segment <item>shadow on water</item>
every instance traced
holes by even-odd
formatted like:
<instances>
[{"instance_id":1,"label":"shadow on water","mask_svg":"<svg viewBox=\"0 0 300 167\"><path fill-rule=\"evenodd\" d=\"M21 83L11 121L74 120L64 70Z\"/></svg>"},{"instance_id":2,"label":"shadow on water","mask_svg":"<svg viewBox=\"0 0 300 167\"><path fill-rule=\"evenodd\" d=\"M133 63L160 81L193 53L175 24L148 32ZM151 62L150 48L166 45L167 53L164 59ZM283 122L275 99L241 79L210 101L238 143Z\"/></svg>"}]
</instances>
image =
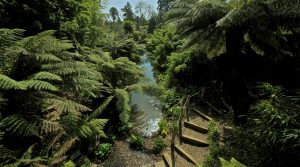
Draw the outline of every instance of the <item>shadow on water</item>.
<instances>
[{"instance_id":1,"label":"shadow on water","mask_svg":"<svg viewBox=\"0 0 300 167\"><path fill-rule=\"evenodd\" d=\"M138 133L146 137L150 137L156 133L158 132L159 128L158 124L162 116L161 108L160 106L160 102L156 97L147 95L142 95L135 92L131 92L131 104L133 107L134 115L137 114L136 119L134 119L134 124L132 125L137 125L135 129ZM144 82L151 83L151 82L156 83L156 81L153 74L153 68L146 54L142 58L143 62L140 66L144 69L145 78Z\"/></svg>"}]
</instances>

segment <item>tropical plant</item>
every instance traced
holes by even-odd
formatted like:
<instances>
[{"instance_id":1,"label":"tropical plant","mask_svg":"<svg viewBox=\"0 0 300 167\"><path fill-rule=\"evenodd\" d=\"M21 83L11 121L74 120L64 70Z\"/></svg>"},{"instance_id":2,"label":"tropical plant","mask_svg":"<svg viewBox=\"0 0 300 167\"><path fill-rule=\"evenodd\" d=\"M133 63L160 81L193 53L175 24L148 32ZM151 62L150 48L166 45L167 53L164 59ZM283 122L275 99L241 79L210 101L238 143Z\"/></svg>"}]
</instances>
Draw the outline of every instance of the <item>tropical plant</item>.
<instances>
[{"instance_id":1,"label":"tropical plant","mask_svg":"<svg viewBox=\"0 0 300 167\"><path fill-rule=\"evenodd\" d=\"M186 37L186 41L182 48L190 47L194 44L198 44L202 52L206 54L209 59L214 58L220 55L227 57L228 61L224 66L224 72L222 72L225 87L230 93L234 114L235 122L245 124L246 120L245 118L249 109L249 103L242 99L249 99L249 87L245 82L248 75L245 71L249 71L249 69L243 69L242 61L242 57L246 57L246 55L256 56L261 55L270 57L273 61L278 62L286 57L294 56L298 56L297 46L294 45L299 38L295 37L300 33L294 30L299 26L299 11L300 8L298 0L288 0L283 2L279 0L232 1L214 0L190 0L186 1L182 0L177 0L168 14L169 21L175 24L179 33Z\"/></svg>"},{"instance_id":2,"label":"tropical plant","mask_svg":"<svg viewBox=\"0 0 300 167\"><path fill-rule=\"evenodd\" d=\"M103 160L107 159L112 151L112 144L108 143L103 143L98 146L97 150L95 150L95 154L99 159Z\"/></svg>"},{"instance_id":3,"label":"tropical plant","mask_svg":"<svg viewBox=\"0 0 300 167\"><path fill-rule=\"evenodd\" d=\"M17 55L17 62L9 77L5 75L0 74L0 89L5 92L1 92L1 102L8 104L6 105L1 105L1 116L3 113L0 124L1 130L1 138L4 133L6 138L15 135L26 138L39 138L42 142L42 150L35 150L41 152L41 155L52 155L51 163L55 163L67 153L69 149L73 148L84 141L89 141L89 143L94 143L102 137L106 137L103 129L108 120L99 118L108 105L115 99L116 107L112 108L120 112L113 114L119 116L120 125L116 124L122 130L130 129L129 118L131 110L129 104L129 94L124 88L130 85L136 84L143 75L137 65L126 58L119 58L113 61L109 55L103 53L99 56L91 54L81 54L69 51L74 48L70 41L56 39L54 36L55 31L47 31L34 36L27 37L18 41L15 45L6 48L5 55ZM98 106L90 105L95 101L101 100L102 104ZM126 88L129 90L133 90L135 86ZM113 69L113 76L110 75ZM13 112L6 111L13 109ZM119 77L123 75L124 79Z\"/></svg>"},{"instance_id":4,"label":"tropical plant","mask_svg":"<svg viewBox=\"0 0 300 167\"><path fill-rule=\"evenodd\" d=\"M162 136L158 136L155 140L155 144L153 150L155 154L158 154L162 152L165 148L167 146L165 140Z\"/></svg>"},{"instance_id":5,"label":"tropical plant","mask_svg":"<svg viewBox=\"0 0 300 167\"><path fill-rule=\"evenodd\" d=\"M220 134L218 126L218 123L213 121L210 121L209 124L208 141L209 139L209 154L206 158L204 162L203 166L208 167L215 167L220 165L220 162L218 158L219 157L221 152L219 140L220 140Z\"/></svg>"},{"instance_id":6,"label":"tropical plant","mask_svg":"<svg viewBox=\"0 0 300 167\"><path fill-rule=\"evenodd\" d=\"M141 136L132 134L130 138L130 147L137 150L143 150L144 148L144 138Z\"/></svg>"},{"instance_id":7,"label":"tropical plant","mask_svg":"<svg viewBox=\"0 0 300 167\"><path fill-rule=\"evenodd\" d=\"M176 29L172 26L166 26L159 29L156 29L156 31L148 37L146 47L149 52L150 52L149 57L155 69L161 72L165 72L167 68L167 57L173 52L180 46L181 42L179 39L179 36L175 34Z\"/></svg>"},{"instance_id":8,"label":"tropical plant","mask_svg":"<svg viewBox=\"0 0 300 167\"><path fill-rule=\"evenodd\" d=\"M221 158L220 157L221 165L223 167L247 167L236 160L237 159L231 158L230 161L226 161L225 159Z\"/></svg>"}]
</instances>

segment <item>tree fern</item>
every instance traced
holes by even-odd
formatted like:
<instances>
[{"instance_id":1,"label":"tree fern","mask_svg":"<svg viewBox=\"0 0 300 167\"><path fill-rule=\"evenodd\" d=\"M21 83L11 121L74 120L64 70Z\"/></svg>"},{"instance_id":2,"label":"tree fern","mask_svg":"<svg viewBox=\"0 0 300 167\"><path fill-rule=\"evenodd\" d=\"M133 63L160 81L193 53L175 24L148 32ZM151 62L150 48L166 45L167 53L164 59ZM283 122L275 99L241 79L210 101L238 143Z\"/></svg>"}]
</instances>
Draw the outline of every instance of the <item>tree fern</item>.
<instances>
[{"instance_id":1,"label":"tree fern","mask_svg":"<svg viewBox=\"0 0 300 167\"><path fill-rule=\"evenodd\" d=\"M103 130L108 120L106 119L93 119L89 121L88 124L92 130L93 131L93 135L95 136L89 136L92 137L97 137L95 138L102 137L106 137L106 136Z\"/></svg>"},{"instance_id":2,"label":"tree fern","mask_svg":"<svg viewBox=\"0 0 300 167\"><path fill-rule=\"evenodd\" d=\"M8 55L6 54L11 46L16 45L16 42L22 37L24 30L18 29L11 29L13 30L7 29L0 29L0 70L0 74L8 74L12 71L14 63L16 62L16 55Z\"/></svg>"},{"instance_id":3,"label":"tree fern","mask_svg":"<svg viewBox=\"0 0 300 167\"><path fill-rule=\"evenodd\" d=\"M80 127L79 132L80 136L84 138L89 139L101 137L105 137L105 133L104 133L103 129L107 121L106 119L93 119L86 123L85 123Z\"/></svg>"},{"instance_id":4,"label":"tree fern","mask_svg":"<svg viewBox=\"0 0 300 167\"><path fill-rule=\"evenodd\" d=\"M0 123L0 127L4 128L7 131L12 134L15 134L19 136L38 136L38 128L32 123L28 121L23 117L20 115L13 115L11 116L5 117Z\"/></svg>"},{"instance_id":5,"label":"tree fern","mask_svg":"<svg viewBox=\"0 0 300 167\"><path fill-rule=\"evenodd\" d=\"M53 158L59 158L66 154L66 152L70 150L74 145L77 142L78 138L76 137L69 137L61 146L58 150L58 151L54 153Z\"/></svg>"},{"instance_id":6,"label":"tree fern","mask_svg":"<svg viewBox=\"0 0 300 167\"><path fill-rule=\"evenodd\" d=\"M58 91L59 89L55 86L49 83L49 82L38 80L26 80L24 81L20 81L19 83L23 86L28 89L38 90L53 91Z\"/></svg>"},{"instance_id":7,"label":"tree fern","mask_svg":"<svg viewBox=\"0 0 300 167\"><path fill-rule=\"evenodd\" d=\"M54 37L55 30L49 30L38 34L35 36L26 37L19 42L28 52L33 53L51 53L56 52L56 53L67 50L73 48L73 45L69 42L71 41L64 40L60 40Z\"/></svg>"},{"instance_id":8,"label":"tree fern","mask_svg":"<svg viewBox=\"0 0 300 167\"><path fill-rule=\"evenodd\" d=\"M88 117L89 120L93 119L98 118L105 109L110 103L114 97L115 96L111 96L107 97L97 109L91 113Z\"/></svg>"},{"instance_id":9,"label":"tree fern","mask_svg":"<svg viewBox=\"0 0 300 167\"><path fill-rule=\"evenodd\" d=\"M0 74L0 89L4 90L13 89L24 89L27 87L21 83L14 80L4 75Z\"/></svg>"},{"instance_id":10,"label":"tree fern","mask_svg":"<svg viewBox=\"0 0 300 167\"><path fill-rule=\"evenodd\" d=\"M1 159L4 160L2 159L13 158L13 160L15 156L15 152L7 148L3 145L0 145L0 161ZM0 164L1 166L1 162Z\"/></svg>"},{"instance_id":11,"label":"tree fern","mask_svg":"<svg viewBox=\"0 0 300 167\"><path fill-rule=\"evenodd\" d=\"M54 109L60 113L67 112L78 114L81 114L81 112L85 112L90 111L92 110L83 105L70 100L60 99L47 99L46 98L45 103L49 105L48 109Z\"/></svg>"},{"instance_id":12,"label":"tree fern","mask_svg":"<svg viewBox=\"0 0 300 167\"><path fill-rule=\"evenodd\" d=\"M69 60L80 59L81 58L82 60L83 56L77 52L73 53L74 52L63 51L65 52L62 52L59 54L60 56L61 57L65 60Z\"/></svg>"},{"instance_id":13,"label":"tree fern","mask_svg":"<svg viewBox=\"0 0 300 167\"><path fill-rule=\"evenodd\" d=\"M40 119L40 125L42 134L43 133L51 133L56 132L62 129L61 125L57 122L55 122L43 119Z\"/></svg>"},{"instance_id":14,"label":"tree fern","mask_svg":"<svg viewBox=\"0 0 300 167\"><path fill-rule=\"evenodd\" d=\"M44 54L46 53L42 54L38 53L39 54L32 54L31 56L37 60L37 61L44 62L48 62L46 63L53 62L61 62L62 60L56 56L52 54Z\"/></svg>"},{"instance_id":15,"label":"tree fern","mask_svg":"<svg viewBox=\"0 0 300 167\"><path fill-rule=\"evenodd\" d=\"M123 127L124 127L128 126L129 118L130 118L129 113L130 115L131 109L129 103L129 93L122 89L117 89L116 88L115 93L117 100L117 109L119 113L119 117Z\"/></svg>"},{"instance_id":16,"label":"tree fern","mask_svg":"<svg viewBox=\"0 0 300 167\"><path fill-rule=\"evenodd\" d=\"M40 72L39 72L35 74L34 74L30 77L28 78L32 79L37 80L41 80L56 81L62 81L62 78L58 75L48 72L44 72L42 71Z\"/></svg>"}]
</instances>

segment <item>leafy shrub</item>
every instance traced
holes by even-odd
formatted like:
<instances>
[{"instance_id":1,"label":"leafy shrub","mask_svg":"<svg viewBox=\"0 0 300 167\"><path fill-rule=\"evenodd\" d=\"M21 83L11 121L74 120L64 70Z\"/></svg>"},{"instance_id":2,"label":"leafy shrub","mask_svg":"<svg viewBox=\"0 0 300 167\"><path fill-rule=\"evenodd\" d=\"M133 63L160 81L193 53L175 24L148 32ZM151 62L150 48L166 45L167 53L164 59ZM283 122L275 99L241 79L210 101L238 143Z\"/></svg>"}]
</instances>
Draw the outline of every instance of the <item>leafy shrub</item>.
<instances>
[{"instance_id":1,"label":"leafy shrub","mask_svg":"<svg viewBox=\"0 0 300 167\"><path fill-rule=\"evenodd\" d=\"M140 136L132 134L130 138L130 147L137 150L143 150L144 146L144 138Z\"/></svg>"},{"instance_id":2,"label":"leafy shrub","mask_svg":"<svg viewBox=\"0 0 300 167\"><path fill-rule=\"evenodd\" d=\"M209 133L208 131L209 138L208 136L209 144L209 154L206 158L206 159L204 163L204 167L212 167L219 166L220 162L218 158L220 155L220 146L219 142L220 134L217 122L211 121L209 123Z\"/></svg>"},{"instance_id":3,"label":"leafy shrub","mask_svg":"<svg viewBox=\"0 0 300 167\"><path fill-rule=\"evenodd\" d=\"M229 161L224 160L226 159L221 158L220 157L221 165L223 167L247 167L236 160L237 159L231 158L231 160Z\"/></svg>"},{"instance_id":4,"label":"leafy shrub","mask_svg":"<svg viewBox=\"0 0 300 167\"><path fill-rule=\"evenodd\" d=\"M159 123L160 133L161 136L166 136L168 132L168 121L166 119L162 119Z\"/></svg>"},{"instance_id":5,"label":"leafy shrub","mask_svg":"<svg viewBox=\"0 0 300 167\"><path fill-rule=\"evenodd\" d=\"M76 165L72 160L68 160L70 161L65 162L62 167L76 167Z\"/></svg>"},{"instance_id":6,"label":"leafy shrub","mask_svg":"<svg viewBox=\"0 0 300 167\"><path fill-rule=\"evenodd\" d=\"M99 159L103 160L107 159L112 151L112 144L108 143L104 143L100 144L95 152L95 154Z\"/></svg>"},{"instance_id":7,"label":"leafy shrub","mask_svg":"<svg viewBox=\"0 0 300 167\"><path fill-rule=\"evenodd\" d=\"M156 138L155 143L153 150L155 154L158 154L162 152L166 146L166 143L163 137L161 136L160 136Z\"/></svg>"}]
</instances>

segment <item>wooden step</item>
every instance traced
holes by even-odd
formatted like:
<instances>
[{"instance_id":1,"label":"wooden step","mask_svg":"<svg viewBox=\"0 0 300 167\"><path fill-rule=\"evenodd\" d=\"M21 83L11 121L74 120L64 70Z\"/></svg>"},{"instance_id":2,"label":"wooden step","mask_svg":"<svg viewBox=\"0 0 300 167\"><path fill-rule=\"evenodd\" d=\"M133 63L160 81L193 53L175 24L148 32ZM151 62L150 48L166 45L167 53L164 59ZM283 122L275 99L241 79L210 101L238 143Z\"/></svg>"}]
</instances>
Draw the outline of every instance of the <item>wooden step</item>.
<instances>
[{"instance_id":1,"label":"wooden step","mask_svg":"<svg viewBox=\"0 0 300 167\"><path fill-rule=\"evenodd\" d=\"M224 115L224 112L220 110L219 110L212 105L211 103L207 102L205 102L209 107L219 115L221 116Z\"/></svg>"},{"instance_id":2,"label":"wooden step","mask_svg":"<svg viewBox=\"0 0 300 167\"><path fill-rule=\"evenodd\" d=\"M183 149L178 145L175 145L175 150L183 157L187 160L195 165L197 164L197 161L189 154Z\"/></svg>"},{"instance_id":3,"label":"wooden step","mask_svg":"<svg viewBox=\"0 0 300 167\"><path fill-rule=\"evenodd\" d=\"M197 139L193 137L185 135L182 135L182 140L196 145L206 147L210 145L206 142L199 139Z\"/></svg>"},{"instance_id":4,"label":"wooden step","mask_svg":"<svg viewBox=\"0 0 300 167\"><path fill-rule=\"evenodd\" d=\"M194 107L192 108L193 110L194 111L198 114L204 119L208 121L212 121L212 118L211 118L205 114L203 113L199 110Z\"/></svg>"},{"instance_id":5,"label":"wooden step","mask_svg":"<svg viewBox=\"0 0 300 167\"><path fill-rule=\"evenodd\" d=\"M159 161L160 162L156 162L154 165L154 167L166 167L166 165L164 161Z\"/></svg>"},{"instance_id":6,"label":"wooden step","mask_svg":"<svg viewBox=\"0 0 300 167\"><path fill-rule=\"evenodd\" d=\"M206 133L204 134L208 133L208 129L199 125L192 123L193 122L184 121L184 126L186 127L202 133Z\"/></svg>"},{"instance_id":7,"label":"wooden step","mask_svg":"<svg viewBox=\"0 0 300 167\"><path fill-rule=\"evenodd\" d=\"M163 159L165 163L165 164L167 167L171 167L172 165L172 161L170 155L168 153L164 153L163 155Z\"/></svg>"}]
</instances>

